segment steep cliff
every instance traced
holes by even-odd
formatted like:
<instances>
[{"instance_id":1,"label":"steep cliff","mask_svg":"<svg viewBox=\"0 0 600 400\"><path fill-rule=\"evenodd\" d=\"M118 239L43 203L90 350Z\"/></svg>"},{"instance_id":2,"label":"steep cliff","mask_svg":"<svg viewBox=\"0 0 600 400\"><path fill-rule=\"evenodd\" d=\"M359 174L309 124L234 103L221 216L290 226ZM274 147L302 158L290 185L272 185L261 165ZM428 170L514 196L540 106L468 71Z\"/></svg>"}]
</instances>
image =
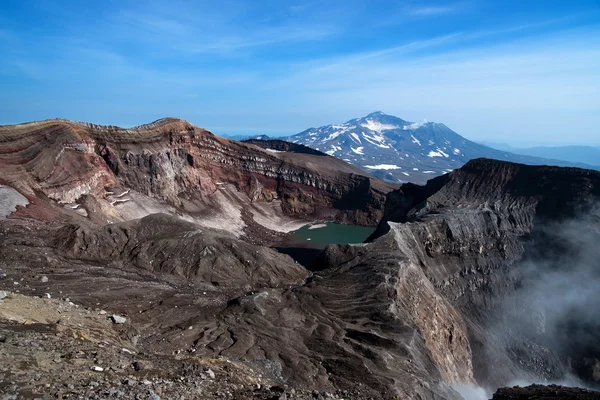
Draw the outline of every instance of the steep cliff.
<instances>
[{"instance_id":1,"label":"steep cliff","mask_svg":"<svg viewBox=\"0 0 600 400\"><path fill-rule=\"evenodd\" d=\"M434 288L464 320L472 353L473 375L479 384L494 388L526 376L530 381L563 379L567 374L574 374L589 382L598 382L600 378L594 372L598 367L598 321L592 301L594 291L600 289L600 270L596 267L600 251L594 244L600 239L600 215L597 208L600 198L600 173L582 169L528 166L478 158L448 175L432 179L426 186L406 185L389 194L383 219L360 260L376 266L369 255L393 247L424 274ZM317 269L335 266L355 257L346 248L330 248ZM448 354L447 349L436 350L442 358ZM408 290L401 297L411 296Z\"/></svg>"}]
</instances>

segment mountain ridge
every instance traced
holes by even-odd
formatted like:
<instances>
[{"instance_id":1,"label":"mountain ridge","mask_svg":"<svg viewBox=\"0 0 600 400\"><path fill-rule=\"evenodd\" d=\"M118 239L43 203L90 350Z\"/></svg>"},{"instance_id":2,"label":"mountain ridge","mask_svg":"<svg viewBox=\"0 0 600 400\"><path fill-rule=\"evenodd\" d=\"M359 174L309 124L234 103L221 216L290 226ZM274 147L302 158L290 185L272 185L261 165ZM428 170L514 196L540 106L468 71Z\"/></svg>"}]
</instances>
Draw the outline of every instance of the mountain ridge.
<instances>
[{"instance_id":1,"label":"mountain ridge","mask_svg":"<svg viewBox=\"0 0 600 400\"><path fill-rule=\"evenodd\" d=\"M482 143L486 146L514 153L551 159L574 163L590 165L596 169L600 169L600 148L592 146L580 145L544 146L518 147L511 146L507 144L497 143Z\"/></svg>"}]
</instances>

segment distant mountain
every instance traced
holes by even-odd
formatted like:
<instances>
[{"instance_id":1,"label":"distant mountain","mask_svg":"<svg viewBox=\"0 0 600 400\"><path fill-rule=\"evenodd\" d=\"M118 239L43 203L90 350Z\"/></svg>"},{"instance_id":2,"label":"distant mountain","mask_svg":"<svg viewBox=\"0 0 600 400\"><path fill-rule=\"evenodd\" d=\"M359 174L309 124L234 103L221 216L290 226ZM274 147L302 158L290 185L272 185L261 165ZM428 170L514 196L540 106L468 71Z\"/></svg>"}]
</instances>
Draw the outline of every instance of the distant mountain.
<instances>
[{"instance_id":1,"label":"distant mountain","mask_svg":"<svg viewBox=\"0 0 600 400\"><path fill-rule=\"evenodd\" d=\"M478 143L491 148L503 151L514 152L515 149L518 149L506 143L493 142L483 141L477 141L477 143Z\"/></svg>"},{"instance_id":2,"label":"distant mountain","mask_svg":"<svg viewBox=\"0 0 600 400\"><path fill-rule=\"evenodd\" d=\"M443 124L425 121L411 122L378 111L361 118L354 119L342 124L337 124L308 129L300 133L283 139L294 143L303 144L358 166L376 176L389 181L422 183L435 176L443 174L460 167L472 159L483 157L535 165L547 164L552 165L589 167L589 166L519 154L494 149L471 141L461 136Z\"/></svg>"},{"instance_id":3,"label":"distant mountain","mask_svg":"<svg viewBox=\"0 0 600 400\"><path fill-rule=\"evenodd\" d=\"M500 150L509 151L513 153L563 161L574 163L582 163L597 167L600 167L600 148L589 146L579 146L575 145L567 146L545 146L522 148L513 147L505 144L497 143L484 143L488 146Z\"/></svg>"}]
</instances>

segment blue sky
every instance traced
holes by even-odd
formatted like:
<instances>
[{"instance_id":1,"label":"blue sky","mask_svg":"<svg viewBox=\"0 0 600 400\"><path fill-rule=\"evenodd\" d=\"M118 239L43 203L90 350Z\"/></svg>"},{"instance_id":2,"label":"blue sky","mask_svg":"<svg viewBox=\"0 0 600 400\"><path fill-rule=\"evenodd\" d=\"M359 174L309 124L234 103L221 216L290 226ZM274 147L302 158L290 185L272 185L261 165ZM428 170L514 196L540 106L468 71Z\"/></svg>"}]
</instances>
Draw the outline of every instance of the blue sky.
<instances>
[{"instance_id":1,"label":"blue sky","mask_svg":"<svg viewBox=\"0 0 600 400\"><path fill-rule=\"evenodd\" d=\"M600 145L600 4L599 0L547 1L500 1L306 0L132 1L1 0L0 13L0 125L56 117L125 126L146 123L165 116L181 117L220 134L252 133L293 134L312 126L341 122L379 110L409 120L441 121L467 138L527 144L579 143Z\"/></svg>"}]
</instances>

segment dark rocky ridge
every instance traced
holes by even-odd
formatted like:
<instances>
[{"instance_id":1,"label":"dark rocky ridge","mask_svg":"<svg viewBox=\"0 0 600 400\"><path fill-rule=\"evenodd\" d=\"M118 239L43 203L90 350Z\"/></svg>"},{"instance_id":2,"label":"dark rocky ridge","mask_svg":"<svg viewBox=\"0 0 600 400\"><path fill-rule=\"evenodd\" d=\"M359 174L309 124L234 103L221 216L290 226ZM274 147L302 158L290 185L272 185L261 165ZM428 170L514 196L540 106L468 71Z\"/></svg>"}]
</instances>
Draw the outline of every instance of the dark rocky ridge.
<instances>
[{"instance_id":1,"label":"dark rocky ridge","mask_svg":"<svg viewBox=\"0 0 600 400\"><path fill-rule=\"evenodd\" d=\"M254 138L250 139L243 140L244 143L248 143L262 148L267 149L278 151L289 152L303 154L310 154L322 156L327 157L327 154L304 145L295 143L289 142L282 140L266 138L262 139L257 139Z\"/></svg>"},{"instance_id":2,"label":"dark rocky ridge","mask_svg":"<svg viewBox=\"0 0 600 400\"><path fill-rule=\"evenodd\" d=\"M533 385L523 388L519 387L499 389L493 396L493 400L548 400L552 399L579 400L595 400L600 399L600 392L554 385L545 386L541 385Z\"/></svg>"},{"instance_id":3,"label":"dark rocky ridge","mask_svg":"<svg viewBox=\"0 0 600 400\"><path fill-rule=\"evenodd\" d=\"M162 214L154 214L139 220L128 221L120 224L107 225L99 230L83 226L68 225L54 232L54 245L66 258L120 268L133 268L168 277L174 277L187 282L201 285L241 289L247 291L264 287L276 287L302 284L309 275L306 270L294 262L288 257L266 247L257 247L236 238L226 232L203 229L194 224L182 221L175 217Z\"/></svg>"},{"instance_id":4,"label":"dark rocky ridge","mask_svg":"<svg viewBox=\"0 0 600 400\"><path fill-rule=\"evenodd\" d=\"M599 172L574 168L562 168L547 166L531 166L488 159L477 159L467 163L463 167L443 176L432 179L424 186L406 184L388 196L385 213L375 236L380 236L386 228L388 222L409 222L429 213L436 213L445 207L451 206L459 209L504 208L512 210L518 207L525 208L534 205L537 216L552 219L562 219L590 211L600 192L597 186Z\"/></svg>"}]
</instances>

